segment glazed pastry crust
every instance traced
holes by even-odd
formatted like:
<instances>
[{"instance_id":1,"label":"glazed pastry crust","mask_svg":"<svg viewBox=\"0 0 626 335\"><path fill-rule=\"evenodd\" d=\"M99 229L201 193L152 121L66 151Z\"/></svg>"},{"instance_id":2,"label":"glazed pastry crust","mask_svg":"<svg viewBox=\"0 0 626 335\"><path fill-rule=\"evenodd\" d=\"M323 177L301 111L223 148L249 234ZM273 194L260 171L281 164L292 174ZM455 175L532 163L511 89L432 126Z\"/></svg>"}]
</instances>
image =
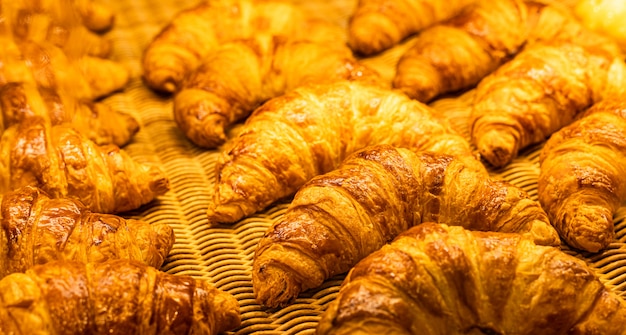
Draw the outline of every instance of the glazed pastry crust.
<instances>
[{"instance_id":1,"label":"glazed pastry crust","mask_svg":"<svg viewBox=\"0 0 626 335\"><path fill-rule=\"evenodd\" d=\"M490 232L472 232L461 228L430 223L414 227L355 266L345 280L336 299L323 314L316 334L465 334L472 333L521 334L596 334L623 335L623 326L626 321L626 302L604 286L585 262L554 247L539 246L521 235Z\"/></svg>"},{"instance_id":2,"label":"glazed pastry crust","mask_svg":"<svg viewBox=\"0 0 626 335\"><path fill-rule=\"evenodd\" d=\"M31 117L5 130L0 140L0 194L26 186L37 186L54 198L68 197L80 201L92 211L98 213L115 213L129 211L148 203L169 190L169 180L163 171L156 165L139 163L118 147L114 145L98 146L67 124L52 126L40 117Z\"/></svg>"},{"instance_id":3,"label":"glazed pastry crust","mask_svg":"<svg viewBox=\"0 0 626 335\"><path fill-rule=\"evenodd\" d=\"M283 38L271 37L262 42L258 39L234 42L226 44L209 53L204 59L202 64L188 75L174 98L174 116L177 124L189 139L197 145L206 148L215 148L223 144L227 139L226 131L234 124L250 115L253 110L269 99L301 86L326 83L342 80L360 81L375 84L383 81L375 71L359 63L347 47L332 44L307 41L293 41Z\"/></svg>"},{"instance_id":4,"label":"glazed pastry crust","mask_svg":"<svg viewBox=\"0 0 626 335\"><path fill-rule=\"evenodd\" d=\"M0 280L0 329L1 333L33 334L37 333L72 334L144 334L208 334L213 335L234 329L240 324L239 305L235 297L205 281L186 276L168 274L141 263L127 260L113 260L97 264L66 261L57 261L37 266L23 273L14 273Z\"/></svg>"},{"instance_id":5,"label":"glazed pastry crust","mask_svg":"<svg viewBox=\"0 0 626 335\"><path fill-rule=\"evenodd\" d=\"M326 174L317 176L300 188L283 217L271 226L260 241L255 252L252 279L256 299L260 304L272 307L289 304L302 291L317 287L330 277L346 272L360 260L377 250L410 227L432 221L450 225L460 225L473 230L512 232L528 234L539 244L560 245L559 238L540 205L519 188L490 178L483 168L477 169L473 158L457 158L445 154L429 152L415 153L407 149L381 145L366 148L350 156L336 169Z\"/></svg>"},{"instance_id":6,"label":"glazed pastry crust","mask_svg":"<svg viewBox=\"0 0 626 335\"><path fill-rule=\"evenodd\" d=\"M15 272L22 272L36 265L59 260L99 263L111 259L127 259L136 260L157 268L161 266L173 245L175 236L171 227L162 223L149 224L140 220L126 219L114 215L93 213L78 201L71 199L52 199L45 192L35 187L27 186L15 191L6 193L0 196L0 239L3 253L0 257L0 278Z\"/></svg>"},{"instance_id":7,"label":"glazed pastry crust","mask_svg":"<svg viewBox=\"0 0 626 335\"><path fill-rule=\"evenodd\" d=\"M446 119L437 115L431 108L400 93L386 89L360 83L343 81L331 84L301 87L265 103L250 116L235 138L226 145L216 164L216 180L214 197L208 212L209 223L232 223L265 208L276 201L294 194L302 185L313 177L336 168L348 155L369 145L378 144L387 144L419 150L431 150L455 155L474 156L466 139L454 130Z\"/></svg>"},{"instance_id":8,"label":"glazed pastry crust","mask_svg":"<svg viewBox=\"0 0 626 335\"><path fill-rule=\"evenodd\" d=\"M623 177L626 173L626 106L619 98L613 97L602 101L592 106L579 120L555 133L546 143L541 152L540 159L540 173L538 181L538 192L539 200L549 214L551 221L562 237L570 246L587 251L596 252L606 248L614 239L613 216L618 208L626 201L626 182Z\"/></svg>"}]
</instances>

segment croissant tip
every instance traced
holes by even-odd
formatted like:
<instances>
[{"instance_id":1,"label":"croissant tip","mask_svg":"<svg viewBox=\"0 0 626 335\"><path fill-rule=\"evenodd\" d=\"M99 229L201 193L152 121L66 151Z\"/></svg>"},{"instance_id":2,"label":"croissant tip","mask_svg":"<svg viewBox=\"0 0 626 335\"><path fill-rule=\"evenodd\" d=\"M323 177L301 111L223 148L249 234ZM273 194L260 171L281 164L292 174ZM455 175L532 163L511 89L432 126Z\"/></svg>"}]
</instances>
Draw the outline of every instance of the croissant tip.
<instances>
[{"instance_id":1,"label":"croissant tip","mask_svg":"<svg viewBox=\"0 0 626 335\"><path fill-rule=\"evenodd\" d=\"M560 246L561 242L560 237L558 233L549 222L542 220L534 220L530 224L530 229L529 236L534 240L535 244L539 245L552 246Z\"/></svg>"},{"instance_id":2,"label":"croissant tip","mask_svg":"<svg viewBox=\"0 0 626 335\"><path fill-rule=\"evenodd\" d=\"M220 224L230 224L235 222L241 219L245 216L243 212L240 207L236 205L226 204L220 205L211 205L207 210L207 216L210 226L216 226Z\"/></svg>"},{"instance_id":3,"label":"croissant tip","mask_svg":"<svg viewBox=\"0 0 626 335\"><path fill-rule=\"evenodd\" d=\"M297 297L301 290L301 285L297 282L295 277L276 267L266 264L255 265L253 276L253 290L256 301L263 306L271 308L283 307L289 304Z\"/></svg>"},{"instance_id":4,"label":"croissant tip","mask_svg":"<svg viewBox=\"0 0 626 335\"><path fill-rule=\"evenodd\" d=\"M606 248L614 238L614 226L612 217L607 214L594 211L584 211L584 205L575 215L567 220L566 224L569 228L570 233L565 236L567 243L575 248L594 253L598 252Z\"/></svg>"},{"instance_id":5,"label":"croissant tip","mask_svg":"<svg viewBox=\"0 0 626 335\"><path fill-rule=\"evenodd\" d=\"M162 195L166 193L170 190L170 183L169 179L161 169L154 166L151 170L151 175L150 190L156 195Z\"/></svg>"},{"instance_id":6,"label":"croissant tip","mask_svg":"<svg viewBox=\"0 0 626 335\"><path fill-rule=\"evenodd\" d=\"M515 157L517 153L516 148L517 139L506 131L494 130L492 131L488 131L478 135L476 144L481 156L492 165L497 168L503 167L512 161Z\"/></svg>"}]
</instances>

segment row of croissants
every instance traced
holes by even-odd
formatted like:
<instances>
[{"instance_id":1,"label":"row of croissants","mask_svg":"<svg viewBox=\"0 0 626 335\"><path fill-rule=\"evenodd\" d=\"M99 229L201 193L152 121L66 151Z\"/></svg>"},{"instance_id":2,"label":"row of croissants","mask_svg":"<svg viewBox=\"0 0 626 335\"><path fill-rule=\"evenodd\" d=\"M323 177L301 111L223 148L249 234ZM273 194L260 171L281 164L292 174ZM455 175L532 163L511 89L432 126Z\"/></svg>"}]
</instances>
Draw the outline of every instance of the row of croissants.
<instances>
[{"instance_id":1,"label":"row of croissants","mask_svg":"<svg viewBox=\"0 0 626 335\"><path fill-rule=\"evenodd\" d=\"M146 87L172 96L173 120L184 135L198 147L219 151L213 201L207 211L209 225L232 225L288 198L290 205L259 241L252 264L251 279L257 304L275 308L290 305L303 291L318 288L330 277L348 273L338 295L321 316L317 334L626 334L626 302L606 287L584 261L560 250L561 243L586 252L601 252L615 240L613 215L626 199L626 50L617 37L590 26L582 17L587 0L571 6L545 0L358 0L345 28L288 0L208 0L175 15L146 47L141 62ZM168 274L159 270L176 240L169 225L122 218L124 214L151 202L169 190L169 179L156 162L138 162L122 149L140 129L140 121L97 100L124 88L131 76L125 66L107 58L112 46L105 33L114 27L114 13L92 0L2 0L0 94L0 228L0 334L219 334L241 326L240 302L204 279ZM490 176L490 170L507 167L525 150L541 144L537 202L521 188ZM440 97L472 90L469 140L429 103ZM377 70L368 60L402 43L408 43L390 79Z\"/></svg>"},{"instance_id":2,"label":"row of croissants","mask_svg":"<svg viewBox=\"0 0 626 335\"><path fill-rule=\"evenodd\" d=\"M239 304L234 296L218 289L206 280L159 271L175 242L175 231L166 223L149 223L136 219L126 219L121 215L151 202L169 190L169 179L157 162L143 162L135 159L123 149L141 128L140 121L129 113L116 110L101 99L123 89L131 79L129 68L109 58L114 44L106 33L114 28L116 14L104 5L92 0L1 0L0 5L0 37L3 46L0 57L0 334L215 334L240 325Z\"/></svg>"}]
</instances>

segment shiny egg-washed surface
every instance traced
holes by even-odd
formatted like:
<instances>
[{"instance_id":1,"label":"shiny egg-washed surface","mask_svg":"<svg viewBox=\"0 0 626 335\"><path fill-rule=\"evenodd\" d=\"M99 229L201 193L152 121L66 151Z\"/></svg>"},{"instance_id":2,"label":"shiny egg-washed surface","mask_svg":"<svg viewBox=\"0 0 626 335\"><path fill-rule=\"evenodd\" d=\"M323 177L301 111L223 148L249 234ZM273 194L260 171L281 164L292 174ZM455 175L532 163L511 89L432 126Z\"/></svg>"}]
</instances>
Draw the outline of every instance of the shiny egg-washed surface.
<instances>
[{"instance_id":1,"label":"shiny egg-washed surface","mask_svg":"<svg viewBox=\"0 0 626 335\"><path fill-rule=\"evenodd\" d=\"M321 313L337 294L342 276L331 278L320 288L304 293L290 306L280 309L265 309L255 303L252 288L251 275L253 254L257 243L269 226L284 214L288 204L283 202L231 226L208 227L206 217L206 210L210 201L215 177L214 167L219 150L208 151L196 147L186 139L173 120L171 98L157 95L146 87L141 80L141 58L144 49L153 37L179 10L196 5L196 0L171 0L157 1L141 0L127 1L109 0L105 2L117 11L115 27L106 35L114 41L113 59L122 63L131 70L132 79L125 89L105 100L110 106L132 114L140 120L142 129L125 149L138 161L161 163L171 181L171 190L156 201L125 216L152 222L162 222L172 226L176 235L176 242L162 269L171 274L189 275L207 280L235 296L241 304L242 325L231 334L313 334ZM603 282L626 299L626 206L616 213L616 241L600 254L581 254L564 247L566 251L588 261ZM524 151L513 163L502 169L491 171L492 175L506 180L524 189L536 200L537 196L536 182L539 172L538 160L540 145ZM472 93L468 92L458 97L442 98L432 103L433 107L447 115L462 134L470 136L466 119L469 113L468 103ZM326 18L344 24L357 0L330 0L317 3L302 1L304 6ZM411 41L366 61L387 79L393 76L395 62Z\"/></svg>"}]
</instances>

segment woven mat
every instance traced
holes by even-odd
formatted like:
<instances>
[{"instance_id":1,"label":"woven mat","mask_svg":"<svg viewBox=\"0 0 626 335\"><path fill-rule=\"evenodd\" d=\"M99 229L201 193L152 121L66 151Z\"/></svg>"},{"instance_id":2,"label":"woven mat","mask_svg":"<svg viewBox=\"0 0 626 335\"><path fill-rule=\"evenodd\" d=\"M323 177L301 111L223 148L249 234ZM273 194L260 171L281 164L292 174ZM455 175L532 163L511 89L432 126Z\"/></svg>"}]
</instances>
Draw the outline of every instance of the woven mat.
<instances>
[{"instance_id":1,"label":"woven mat","mask_svg":"<svg viewBox=\"0 0 626 335\"><path fill-rule=\"evenodd\" d=\"M343 277L339 276L330 279L320 288L306 292L290 306L282 309L265 309L255 303L251 280L252 260L256 244L270 225L284 214L288 203L282 203L246 219L230 227L220 228L208 228L205 213L211 198L215 175L214 166L219 152L200 149L191 144L178 129L172 118L172 98L158 96L144 86L140 78L141 72L140 60L144 49L153 37L179 10L196 5L196 0L135 0L131 1L109 0L109 5L117 10L116 27L107 34L116 44L112 58L126 65L132 72L132 79L125 90L104 100L114 107L135 115L142 123L142 130L125 149L138 161L161 163L171 181L171 191L154 202L126 216L152 222L162 222L170 224L176 232L176 243L162 270L172 274L189 275L211 281L220 288L233 294L240 302L243 323L233 334L312 334L323 311L336 295ZM597 272L602 281L622 296L626 296L626 207L622 207L616 215L616 241L605 251L597 255L580 254L565 248L567 252L586 260ZM507 180L524 189L536 200L536 182L538 175L539 146L525 150L521 156L503 170L491 171L493 176ZM464 135L469 135L467 123L468 103L473 93L469 92L459 97L442 98L431 105L448 116ZM356 1L327 0L318 2L301 0L311 11L344 24ZM365 62L388 79L393 75L395 61L411 41Z\"/></svg>"}]
</instances>

